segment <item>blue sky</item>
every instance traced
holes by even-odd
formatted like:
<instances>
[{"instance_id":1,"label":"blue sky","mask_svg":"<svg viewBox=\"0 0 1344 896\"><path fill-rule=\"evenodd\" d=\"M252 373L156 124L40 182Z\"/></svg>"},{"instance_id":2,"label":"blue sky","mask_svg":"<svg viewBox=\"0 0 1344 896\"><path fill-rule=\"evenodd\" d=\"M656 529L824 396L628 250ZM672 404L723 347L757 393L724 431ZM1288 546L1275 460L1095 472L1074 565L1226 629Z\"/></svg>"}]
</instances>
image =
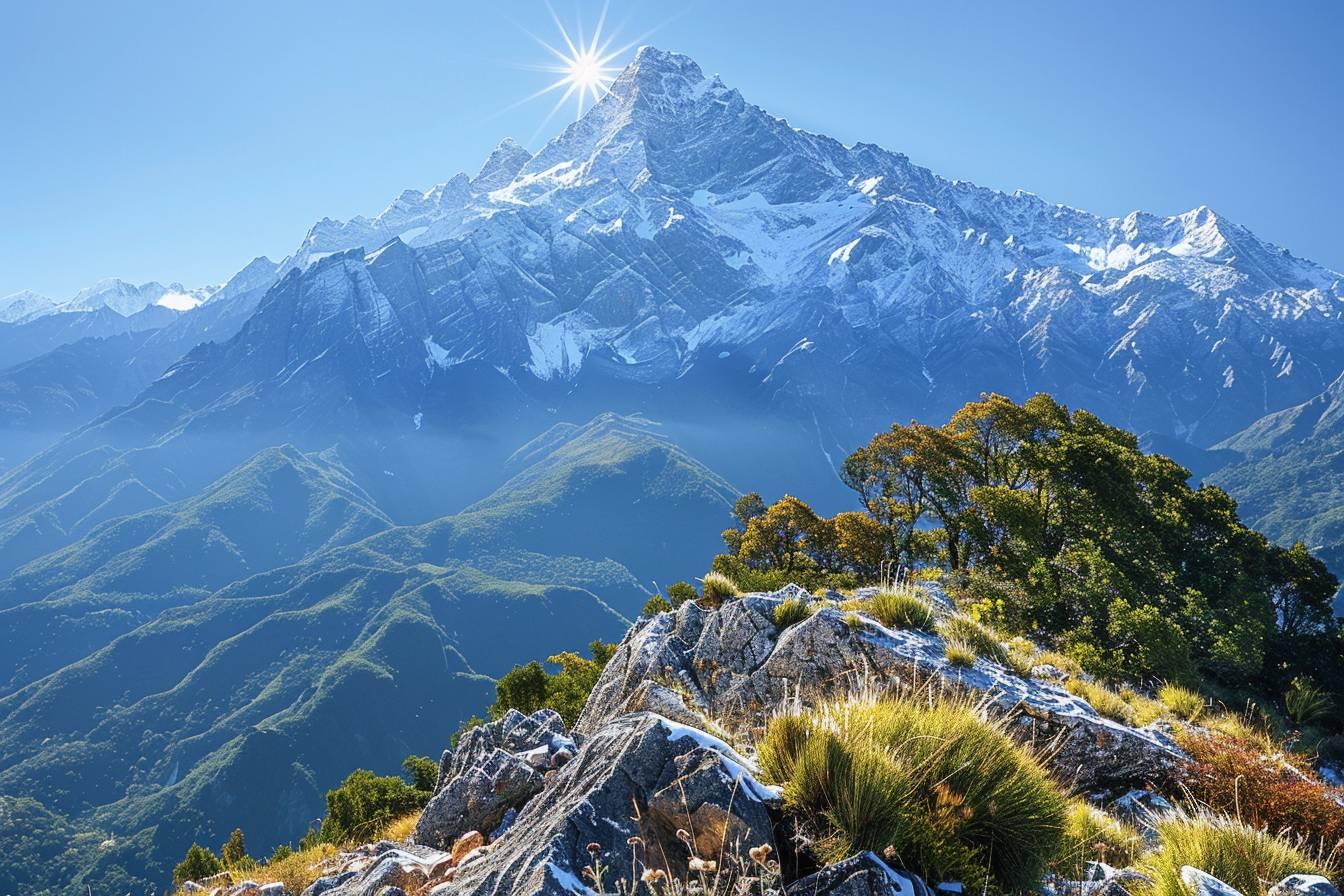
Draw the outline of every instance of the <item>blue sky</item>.
<instances>
[{"instance_id":1,"label":"blue sky","mask_svg":"<svg viewBox=\"0 0 1344 896\"><path fill-rule=\"evenodd\" d=\"M374 214L405 187L427 188L461 170L474 171L499 139L511 135L533 149L565 124L561 114L538 136L549 100L509 107L545 84L548 76L524 67L547 59L523 29L554 40L555 28L541 0L372 3L238 0L209 4L49 1L5 4L0 41L0 200L6 224L0 244L0 296L27 287L62 298L102 276L199 284L221 281L255 255L284 256L317 218ZM1297 253L1344 271L1344 79L1338 59L1344 40L1344 4L1328 0L1279 4L1241 2L1016 3L684 0L676 4L623 0L608 14L623 36L690 54L755 103L803 128L899 150L940 173L1113 215L1137 208L1171 214L1203 203ZM602 4L553 0L561 20L593 24Z\"/></svg>"}]
</instances>

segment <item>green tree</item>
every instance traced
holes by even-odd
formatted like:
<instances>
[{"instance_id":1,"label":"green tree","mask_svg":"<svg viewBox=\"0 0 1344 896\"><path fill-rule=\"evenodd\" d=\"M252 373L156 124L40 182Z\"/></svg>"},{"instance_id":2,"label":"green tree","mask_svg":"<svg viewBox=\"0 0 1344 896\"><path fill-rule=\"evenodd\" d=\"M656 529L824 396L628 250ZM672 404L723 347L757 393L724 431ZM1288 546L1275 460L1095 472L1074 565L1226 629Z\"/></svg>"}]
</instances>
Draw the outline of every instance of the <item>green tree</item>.
<instances>
[{"instance_id":1,"label":"green tree","mask_svg":"<svg viewBox=\"0 0 1344 896\"><path fill-rule=\"evenodd\" d=\"M384 825L425 805L428 794L414 787L400 776L377 776L371 770L359 769L349 774L339 787L329 791L326 796L327 814L321 825L320 838L323 842L339 844L373 836Z\"/></svg>"},{"instance_id":2,"label":"green tree","mask_svg":"<svg viewBox=\"0 0 1344 896\"><path fill-rule=\"evenodd\" d=\"M198 881L219 873L224 870L224 865L218 856L209 849L194 843L188 850L183 861L174 868L173 874L174 882L179 885L187 881Z\"/></svg>"},{"instance_id":3,"label":"green tree","mask_svg":"<svg viewBox=\"0 0 1344 896\"><path fill-rule=\"evenodd\" d=\"M225 867L229 869L240 869L253 864L247 854L242 829L236 827L221 848L220 855Z\"/></svg>"},{"instance_id":4,"label":"green tree","mask_svg":"<svg viewBox=\"0 0 1344 896\"><path fill-rule=\"evenodd\" d=\"M673 608L679 607L684 603L697 600L698 596L695 586L685 581L679 581L667 586L667 594Z\"/></svg>"},{"instance_id":5,"label":"green tree","mask_svg":"<svg viewBox=\"0 0 1344 896\"><path fill-rule=\"evenodd\" d=\"M438 779L439 767L438 763L429 757L414 755L409 755L404 759L402 764L405 771L410 776L412 785L417 790L430 795L434 789Z\"/></svg>"}]
</instances>

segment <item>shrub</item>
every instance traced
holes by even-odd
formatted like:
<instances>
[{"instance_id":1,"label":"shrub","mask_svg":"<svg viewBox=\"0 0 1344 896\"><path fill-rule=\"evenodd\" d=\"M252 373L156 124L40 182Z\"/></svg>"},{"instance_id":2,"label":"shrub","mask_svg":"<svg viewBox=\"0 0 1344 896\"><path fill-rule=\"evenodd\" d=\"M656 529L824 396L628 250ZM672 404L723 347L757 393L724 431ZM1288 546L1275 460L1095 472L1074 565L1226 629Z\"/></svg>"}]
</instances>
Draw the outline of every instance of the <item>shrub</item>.
<instances>
[{"instance_id":1,"label":"shrub","mask_svg":"<svg viewBox=\"0 0 1344 896\"><path fill-rule=\"evenodd\" d=\"M402 764L403 768L411 778L412 787L418 790L432 793L436 785L439 771L439 763L429 757L413 755L409 755L404 759Z\"/></svg>"},{"instance_id":2,"label":"shrub","mask_svg":"<svg viewBox=\"0 0 1344 896\"><path fill-rule=\"evenodd\" d=\"M644 605L642 609L642 616L647 617L654 617L661 613L673 610L673 604L660 594L654 594Z\"/></svg>"},{"instance_id":3,"label":"shrub","mask_svg":"<svg viewBox=\"0 0 1344 896\"><path fill-rule=\"evenodd\" d=\"M824 829L819 851L830 861L861 850L893 850L901 863L930 879L962 880L970 891L992 884L1007 891L1028 890L1038 885L1047 859L1057 852L1063 831L1066 802L1033 756L1012 742L1000 723L987 721L965 700L856 699L829 704L802 714L777 718L771 721L757 751L765 777L782 784L786 807Z\"/></svg>"},{"instance_id":4,"label":"shrub","mask_svg":"<svg viewBox=\"0 0 1344 896\"><path fill-rule=\"evenodd\" d=\"M173 875L175 884L181 884L187 881L198 881L218 873L224 870L224 866L219 857L214 854L211 850L198 844L193 844L188 850L183 861L174 868Z\"/></svg>"},{"instance_id":5,"label":"shrub","mask_svg":"<svg viewBox=\"0 0 1344 896\"><path fill-rule=\"evenodd\" d=\"M559 667L559 672L549 672L537 661L515 667L496 683L496 699L488 711L491 719L499 719L511 708L529 715L542 707L553 709L561 715L567 726L573 726L606 664L615 653L616 645L593 640L589 646L591 660L570 651L549 657L546 663Z\"/></svg>"},{"instance_id":6,"label":"shrub","mask_svg":"<svg viewBox=\"0 0 1344 896\"><path fill-rule=\"evenodd\" d=\"M1128 867L1137 860L1143 844L1141 835L1134 827L1115 818L1084 800L1076 799L1071 803L1066 816L1060 850L1052 863L1052 868L1065 879L1081 881L1087 862L1100 861L1118 867Z\"/></svg>"},{"instance_id":7,"label":"shrub","mask_svg":"<svg viewBox=\"0 0 1344 896\"><path fill-rule=\"evenodd\" d=\"M1135 724L1135 713L1133 708L1116 692L1097 682L1088 681L1080 678L1072 678L1064 686L1069 692L1086 700L1099 715L1127 725Z\"/></svg>"},{"instance_id":8,"label":"shrub","mask_svg":"<svg viewBox=\"0 0 1344 896\"><path fill-rule=\"evenodd\" d=\"M667 591L667 596L674 608L678 607L687 602L696 600L698 597L697 591L693 585L685 581L678 581L668 586Z\"/></svg>"},{"instance_id":9,"label":"shrub","mask_svg":"<svg viewBox=\"0 0 1344 896\"><path fill-rule=\"evenodd\" d=\"M399 776L377 776L371 771L360 769L349 774L341 785L326 794L327 814L321 825L320 837L323 842L338 844L358 840L366 840L392 820L422 808L431 794L414 788Z\"/></svg>"},{"instance_id":10,"label":"shrub","mask_svg":"<svg viewBox=\"0 0 1344 896\"><path fill-rule=\"evenodd\" d=\"M774 608L773 617L776 626L782 630L805 620L815 613L820 606L815 602L798 598L789 598L784 600Z\"/></svg>"},{"instance_id":11,"label":"shrub","mask_svg":"<svg viewBox=\"0 0 1344 896\"><path fill-rule=\"evenodd\" d=\"M961 642L968 646L979 656L1003 665L1008 662L1007 653L1002 644L998 633L988 626L978 622L964 614L955 614L943 620L938 626L938 632L945 640Z\"/></svg>"},{"instance_id":12,"label":"shrub","mask_svg":"<svg viewBox=\"0 0 1344 896\"><path fill-rule=\"evenodd\" d=\"M1257 740L1245 742L1223 735L1206 735L1188 732L1178 736L1179 744L1191 758L1183 767L1183 784L1189 798L1218 812L1230 813L1250 824L1276 833L1289 831L1306 838L1313 847L1326 854L1344 839L1344 813L1325 784L1310 774L1289 765L1283 760L1264 755Z\"/></svg>"},{"instance_id":13,"label":"shrub","mask_svg":"<svg viewBox=\"0 0 1344 896\"><path fill-rule=\"evenodd\" d=\"M719 606L725 601L739 596L741 592L735 582L727 576L714 570L705 574L702 580L702 595L706 603L715 607Z\"/></svg>"},{"instance_id":14,"label":"shrub","mask_svg":"<svg viewBox=\"0 0 1344 896\"><path fill-rule=\"evenodd\" d=\"M1204 811L1193 814L1173 814L1156 821L1155 827L1161 848L1148 856L1144 869L1153 880L1152 896L1190 896L1181 878L1181 867L1188 865L1202 870L1247 896L1263 896L1268 887L1292 873L1320 873L1326 869L1293 842L1256 829L1227 816Z\"/></svg>"},{"instance_id":15,"label":"shrub","mask_svg":"<svg viewBox=\"0 0 1344 896\"><path fill-rule=\"evenodd\" d=\"M221 847L220 856L225 868L231 870L249 870L257 864L247 855L244 837L241 828L235 828L228 839Z\"/></svg>"},{"instance_id":16,"label":"shrub","mask_svg":"<svg viewBox=\"0 0 1344 896\"><path fill-rule=\"evenodd\" d=\"M945 657L953 666L964 667L973 667L978 655L974 647L959 639L949 639L944 642L944 649Z\"/></svg>"},{"instance_id":17,"label":"shrub","mask_svg":"<svg viewBox=\"0 0 1344 896\"><path fill-rule=\"evenodd\" d=\"M926 600L913 594L883 590L874 595L865 608L870 614L885 626L892 628L928 629L932 626L934 615L932 608Z\"/></svg>"},{"instance_id":18,"label":"shrub","mask_svg":"<svg viewBox=\"0 0 1344 896\"><path fill-rule=\"evenodd\" d=\"M1285 705L1289 715L1298 726L1309 725L1324 718L1330 711L1332 702L1328 693L1306 678L1296 677L1291 683L1284 697Z\"/></svg>"},{"instance_id":19,"label":"shrub","mask_svg":"<svg viewBox=\"0 0 1344 896\"><path fill-rule=\"evenodd\" d=\"M1176 684L1167 683L1160 688L1157 695L1160 702L1176 716L1190 722L1198 720L1203 714L1205 707L1205 702L1203 696L1195 691Z\"/></svg>"}]
</instances>

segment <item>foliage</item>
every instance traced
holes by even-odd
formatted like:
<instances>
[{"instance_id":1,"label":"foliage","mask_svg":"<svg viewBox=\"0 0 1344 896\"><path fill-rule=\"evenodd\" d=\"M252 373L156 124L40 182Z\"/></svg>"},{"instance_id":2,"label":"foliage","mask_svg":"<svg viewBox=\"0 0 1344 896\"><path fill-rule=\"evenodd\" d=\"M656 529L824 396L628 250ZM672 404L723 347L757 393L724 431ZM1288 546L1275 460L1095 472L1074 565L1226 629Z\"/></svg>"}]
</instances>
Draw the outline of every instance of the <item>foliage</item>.
<instances>
[{"instance_id":1,"label":"foliage","mask_svg":"<svg viewBox=\"0 0 1344 896\"><path fill-rule=\"evenodd\" d=\"M224 870L224 864L216 854L209 849L193 843L188 850L184 859L173 869L173 879L176 884L181 884L187 881L198 881L218 873Z\"/></svg>"},{"instance_id":2,"label":"foliage","mask_svg":"<svg viewBox=\"0 0 1344 896\"><path fill-rule=\"evenodd\" d=\"M1216 486L1190 487L1189 473L1167 457L1141 452L1136 437L1081 410L1070 410L1044 394L1019 404L997 394L963 406L944 426L894 425L851 454L841 474L881 532L887 556L913 566L935 559L953 572L968 571L962 605L1013 634L1028 634L1081 660L1089 670L1108 679L1161 680L1184 684L1211 677L1226 687L1257 690L1318 667L1340 666L1344 646L1329 605L1338 583L1303 546L1277 547L1239 522L1234 502ZM796 509L796 549L824 568L846 569L844 560L812 548L825 540L809 533L821 525ZM922 554L918 539L930 526L940 547L937 559Z\"/></svg>"},{"instance_id":3,"label":"foliage","mask_svg":"<svg viewBox=\"0 0 1344 896\"><path fill-rule=\"evenodd\" d=\"M1157 696L1159 701L1176 716L1190 722L1195 722L1203 715L1205 708L1205 698L1196 691L1171 683L1166 683L1158 691Z\"/></svg>"},{"instance_id":4,"label":"foliage","mask_svg":"<svg viewBox=\"0 0 1344 896\"><path fill-rule=\"evenodd\" d=\"M537 660L516 667L500 679L496 687L496 699L489 709L490 719L499 719L511 708L529 715L542 707L553 709L562 716L568 727L575 723L592 689L606 664L615 653L616 644L594 641L589 644L591 659L567 652L549 657L546 663L559 667L557 672L548 672Z\"/></svg>"},{"instance_id":5,"label":"foliage","mask_svg":"<svg viewBox=\"0 0 1344 896\"><path fill-rule=\"evenodd\" d=\"M1308 725L1321 719L1330 712L1333 702L1328 694L1305 677L1297 677L1292 680L1283 698L1289 715L1298 726Z\"/></svg>"},{"instance_id":6,"label":"foliage","mask_svg":"<svg viewBox=\"0 0 1344 896\"><path fill-rule=\"evenodd\" d=\"M789 598L784 600L773 609L773 619L777 627L782 630L799 623L811 617L820 606L817 602L798 598Z\"/></svg>"},{"instance_id":7,"label":"foliage","mask_svg":"<svg viewBox=\"0 0 1344 896\"><path fill-rule=\"evenodd\" d=\"M678 581L668 586L667 591L667 596L674 608L678 607L687 602L696 600L698 596L696 589L691 583L684 581Z\"/></svg>"},{"instance_id":8,"label":"foliage","mask_svg":"<svg viewBox=\"0 0 1344 896\"><path fill-rule=\"evenodd\" d=\"M1292 873L1319 873L1324 870L1320 863L1294 841L1259 830L1229 816L1202 811L1196 813L1165 816L1154 823L1161 848L1148 854L1143 870L1153 878L1152 896L1190 896L1181 878L1182 867L1189 865L1208 873L1246 896L1264 896L1268 887Z\"/></svg>"},{"instance_id":9,"label":"foliage","mask_svg":"<svg viewBox=\"0 0 1344 896\"><path fill-rule=\"evenodd\" d=\"M1087 862L1098 861L1122 868L1132 865L1139 856L1143 844L1141 834L1131 825L1121 821L1082 799L1074 799L1070 804L1065 819L1063 836L1059 851L1052 861L1052 869L1067 880L1083 880Z\"/></svg>"},{"instance_id":10,"label":"foliage","mask_svg":"<svg viewBox=\"0 0 1344 896\"><path fill-rule=\"evenodd\" d=\"M432 791L418 789L399 776L378 776L369 770L360 769L351 773L338 788L328 791L326 796L327 812L320 829L320 839L325 843L341 844L369 837L394 819L422 808L428 801Z\"/></svg>"},{"instance_id":11,"label":"foliage","mask_svg":"<svg viewBox=\"0 0 1344 896\"><path fill-rule=\"evenodd\" d=\"M402 764L404 769L411 778L412 785L416 790L425 791L433 791L437 781L439 770L439 763L429 757L414 755L409 755L404 759Z\"/></svg>"},{"instance_id":12,"label":"foliage","mask_svg":"<svg viewBox=\"0 0 1344 896\"><path fill-rule=\"evenodd\" d=\"M1190 799L1220 812L1230 813L1256 827L1266 829L1273 833L1288 832L1304 837L1313 848L1327 854L1344 841L1344 816L1329 787L1310 773L1294 767L1280 757L1277 749L1267 755L1263 739L1240 740L1223 734L1203 734L1188 732L1180 734L1179 743L1190 757L1183 770L1183 785ZM1344 845L1338 853L1344 857Z\"/></svg>"},{"instance_id":13,"label":"foliage","mask_svg":"<svg viewBox=\"0 0 1344 896\"><path fill-rule=\"evenodd\" d=\"M249 870L257 864L247 855L244 837L241 828L235 828L220 849L220 857L225 867L230 870Z\"/></svg>"},{"instance_id":14,"label":"foliage","mask_svg":"<svg viewBox=\"0 0 1344 896\"><path fill-rule=\"evenodd\" d=\"M892 851L902 864L932 880L962 880L970 891L992 885L1004 891L1026 891L1038 884L1047 860L1057 852L1063 830L1066 802L1033 756L1008 738L1000 723L986 721L971 703L950 699L855 699L829 704L799 715L783 715L771 721L757 751L765 777L782 785L786 807L804 817L824 821L826 829L820 847L824 858L836 859L860 850Z\"/></svg>"},{"instance_id":15,"label":"foliage","mask_svg":"<svg viewBox=\"0 0 1344 896\"><path fill-rule=\"evenodd\" d=\"M669 612L673 609L673 605L662 594L653 594L644 605L641 612L642 616L647 618L656 616L661 613L665 612Z\"/></svg>"},{"instance_id":16,"label":"foliage","mask_svg":"<svg viewBox=\"0 0 1344 896\"><path fill-rule=\"evenodd\" d=\"M928 601L912 593L883 590L873 596L863 608L886 627L896 628L930 629L935 615Z\"/></svg>"}]
</instances>

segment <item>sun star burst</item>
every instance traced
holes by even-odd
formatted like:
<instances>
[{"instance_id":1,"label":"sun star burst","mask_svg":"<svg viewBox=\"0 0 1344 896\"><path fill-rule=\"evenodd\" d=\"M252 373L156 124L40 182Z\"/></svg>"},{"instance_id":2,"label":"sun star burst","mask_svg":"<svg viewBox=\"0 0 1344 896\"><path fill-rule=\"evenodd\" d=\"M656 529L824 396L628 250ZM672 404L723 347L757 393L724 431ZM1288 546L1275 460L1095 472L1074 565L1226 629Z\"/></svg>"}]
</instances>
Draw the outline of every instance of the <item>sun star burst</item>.
<instances>
[{"instance_id":1,"label":"sun star burst","mask_svg":"<svg viewBox=\"0 0 1344 896\"><path fill-rule=\"evenodd\" d=\"M559 48L538 37L532 37L555 58L554 62L532 67L538 70L558 75L555 81L526 99L530 100L548 94L563 91L543 123L542 128L572 97L575 101L575 120L581 117L588 106L597 103L608 90L621 69L613 63L634 44L627 44L613 49L614 36L603 36L608 8L604 6L592 34L585 37L581 23L572 36L548 3L548 9L561 37L563 46Z\"/></svg>"}]
</instances>

